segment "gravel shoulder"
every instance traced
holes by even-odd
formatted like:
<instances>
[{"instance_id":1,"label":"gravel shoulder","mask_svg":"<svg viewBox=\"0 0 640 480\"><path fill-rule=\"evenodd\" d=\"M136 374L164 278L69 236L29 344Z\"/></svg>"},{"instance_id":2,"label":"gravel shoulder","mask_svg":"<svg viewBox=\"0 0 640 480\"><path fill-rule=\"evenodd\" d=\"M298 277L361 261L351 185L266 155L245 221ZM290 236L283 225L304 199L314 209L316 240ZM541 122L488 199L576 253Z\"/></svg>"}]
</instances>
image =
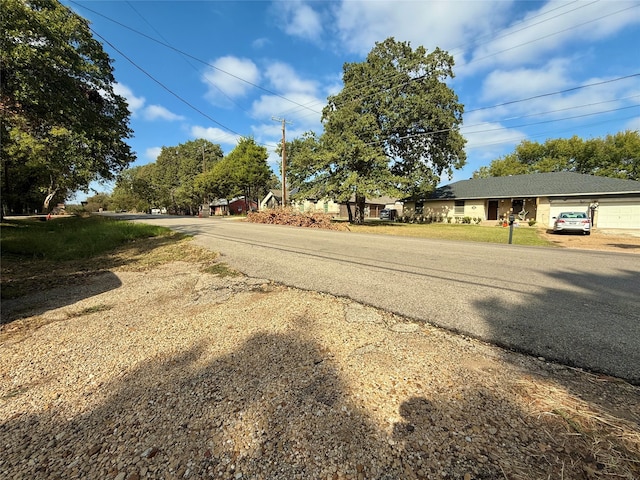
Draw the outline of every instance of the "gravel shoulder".
<instances>
[{"instance_id":1,"label":"gravel shoulder","mask_svg":"<svg viewBox=\"0 0 640 480\"><path fill-rule=\"evenodd\" d=\"M592 374L504 350L341 298L289 288L260 279L205 273L192 263L176 261L144 269L118 267L86 278L81 285L61 287L3 303L0 340L0 477L10 479L35 478L100 478L126 480L146 478L367 479L441 479L640 478L640 389L617 379Z\"/></svg>"}]
</instances>

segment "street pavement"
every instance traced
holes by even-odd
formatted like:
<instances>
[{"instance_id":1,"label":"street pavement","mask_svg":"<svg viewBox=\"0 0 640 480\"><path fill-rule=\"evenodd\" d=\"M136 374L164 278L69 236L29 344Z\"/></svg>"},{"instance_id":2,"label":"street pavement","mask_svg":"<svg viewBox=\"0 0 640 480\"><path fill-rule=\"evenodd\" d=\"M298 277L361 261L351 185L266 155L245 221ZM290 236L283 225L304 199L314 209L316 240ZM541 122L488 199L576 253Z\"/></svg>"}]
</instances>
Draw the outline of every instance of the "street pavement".
<instances>
[{"instance_id":1,"label":"street pavement","mask_svg":"<svg viewBox=\"0 0 640 480\"><path fill-rule=\"evenodd\" d=\"M267 279L294 287L342 296L423 322L432 324L504 347L565 364L615 376L640 385L640 257L632 254L421 239L258 224L215 218L144 216L143 220L193 234L198 244L221 253L223 262L249 276Z\"/></svg>"}]
</instances>

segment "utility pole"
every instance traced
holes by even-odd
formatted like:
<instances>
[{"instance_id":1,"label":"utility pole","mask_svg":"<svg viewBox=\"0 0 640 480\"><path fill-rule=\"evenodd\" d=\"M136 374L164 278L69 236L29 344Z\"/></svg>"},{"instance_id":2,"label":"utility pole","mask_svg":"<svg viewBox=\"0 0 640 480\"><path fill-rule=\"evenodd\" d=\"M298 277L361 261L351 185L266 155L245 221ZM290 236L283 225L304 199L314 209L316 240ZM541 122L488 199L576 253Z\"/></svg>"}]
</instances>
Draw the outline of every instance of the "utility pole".
<instances>
[{"instance_id":1,"label":"utility pole","mask_svg":"<svg viewBox=\"0 0 640 480\"><path fill-rule=\"evenodd\" d=\"M282 169L281 173L282 179L282 206L285 207L287 203L287 199L286 197L287 193L286 186L286 136L285 132L287 123L292 124L284 119L285 118L272 117L272 120L276 121L281 122L282 126Z\"/></svg>"}]
</instances>

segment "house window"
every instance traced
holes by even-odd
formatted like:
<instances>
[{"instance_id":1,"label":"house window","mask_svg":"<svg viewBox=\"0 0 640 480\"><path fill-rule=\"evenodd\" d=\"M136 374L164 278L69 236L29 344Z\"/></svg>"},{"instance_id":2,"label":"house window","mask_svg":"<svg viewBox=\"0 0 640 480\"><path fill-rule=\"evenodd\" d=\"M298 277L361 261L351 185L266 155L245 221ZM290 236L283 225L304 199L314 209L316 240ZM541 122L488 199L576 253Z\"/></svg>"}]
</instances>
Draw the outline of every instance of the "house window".
<instances>
[{"instance_id":1,"label":"house window","mask_svg":"<svg viewBox=\"0 0 640 480\"><path fill-rule=\"evenodd\" d=\"M464 215L464 212L465 202L460 200L456 200L455 203L454 214L457 215Z\"/></svg>"}]
</instances>

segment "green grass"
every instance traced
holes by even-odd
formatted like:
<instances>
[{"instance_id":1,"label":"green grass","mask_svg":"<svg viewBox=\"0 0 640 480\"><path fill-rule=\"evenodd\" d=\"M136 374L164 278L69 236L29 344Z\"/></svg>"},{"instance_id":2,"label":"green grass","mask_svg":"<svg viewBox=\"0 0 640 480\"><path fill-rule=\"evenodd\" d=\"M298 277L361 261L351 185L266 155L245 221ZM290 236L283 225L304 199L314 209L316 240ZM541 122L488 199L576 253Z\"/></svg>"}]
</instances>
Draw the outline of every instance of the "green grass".
<instances>
[{"instance_id":1,"label":"green grass","mask_svg":"<svg viewBox=\"0 0 640 480\"><path fill-rule=\"evenodd\" d=\"M358 233L369 233L437 239L478 242L493 243L508 243L509 229L495 226L486 226L462 224L445 224L441 223L421 224L393 223L389 222L369 222L364 225L349 225L350 231ZM518 245L543 246L551 246L552 243L542 238L538 228L521 226L513 229L512 243Z\"/></svg>"},{"instance_id":2,"label":"green grass","mask_svg":"<svg viewBox=\"0 0 640 480\"><path fill-rule=\"evenodd\" d=\"M0 232L2 256L11 255L27 258L59 261L85 259L97 256L137 239L148 238L166 235L171 231L167 228L138 223L127 222L103 217L94 216L85 218L77 217L55 218L49 221L29 220L16 220L2 223Z\"/></svg>"},{"instance_id":3,"label":"green grass","mask_svg":"<svg viewBox=\"0 0 640 480\"><path fill-rule=\"evenodd\" d=\"M26 294L62 286L79 284L86 281L87 276L107 271L127 270L132 271L143 271L174 261L188 262L203 268L216 265L218 254L192 244L190 237L167 228L97 216L85 217L60 217L47 221L28 219L5 221L0 226L1 257L0 294L1 299L17 298ZM216 274L224 273L226 267L217 266Z\"/></svg>"}]
</instances>

